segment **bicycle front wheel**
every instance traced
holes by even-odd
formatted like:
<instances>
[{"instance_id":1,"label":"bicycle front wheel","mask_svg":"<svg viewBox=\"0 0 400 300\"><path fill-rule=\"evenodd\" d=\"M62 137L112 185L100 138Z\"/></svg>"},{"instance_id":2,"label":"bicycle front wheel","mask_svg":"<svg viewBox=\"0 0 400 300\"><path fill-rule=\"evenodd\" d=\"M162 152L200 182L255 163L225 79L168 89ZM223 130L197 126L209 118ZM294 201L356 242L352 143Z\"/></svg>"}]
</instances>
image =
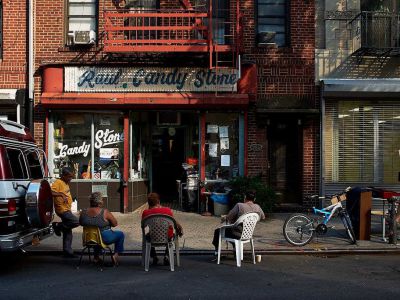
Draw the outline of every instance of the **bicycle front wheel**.
<instances>
[{"instance_id":1,"label":"bicycle front wheel","mask_svg":"<svg viewBox=\"0 0 400 300\"><path fill-rule=\"evenodd\" d=\"M341 215L341 219L342 221L348 236L350 239L352 244L355 244L356 242L355 234L353 229L351 221L349 217L346 213L344 213Z\"/></svg>"},{"instance_id":2,"label":"bicycle front wheel","mask_svg":"<svg viewBox=\"0 0 400 300\"><path fill-rule=\"evenodd\" d=\"M283 233L286 240L291 244L297 246L302 246L308 244L313 238L315 232L312 219L307 216L303 214L293 214L287 218L284 224L283 229Z\"/></svg>"}]
</instances>

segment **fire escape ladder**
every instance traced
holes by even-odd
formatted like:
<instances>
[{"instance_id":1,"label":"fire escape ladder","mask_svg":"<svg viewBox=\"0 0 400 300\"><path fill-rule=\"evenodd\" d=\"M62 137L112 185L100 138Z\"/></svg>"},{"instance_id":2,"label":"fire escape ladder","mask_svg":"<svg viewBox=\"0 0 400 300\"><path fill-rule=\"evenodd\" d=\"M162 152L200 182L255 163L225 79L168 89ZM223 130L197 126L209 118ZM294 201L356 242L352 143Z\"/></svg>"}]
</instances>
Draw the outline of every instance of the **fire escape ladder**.
<instances>
[{"instance_id":1,"label":"fire escape ladder","mask_svg":"<svg viewBox=\"0 0 400 300\"><path fill-rule=\"evenodd\" d=\"M238 55L240 51L240 37L241 27L239 4L239 0L237 0L234 14L234 17L230 16L230 20L225 18L221 19L218 18L214 19L212 17L213 13L212 12L214 8L218 12L218 7L213 8L210 0L209 15L210 13L209 22L209 34L212 38L210 45L210 63L209 68L218 70L219 69L234 69L237 67L238 59ZM223 51L222 48L229 49L228 51ZM212 31L217 28L216 32ZM215 2L218 5L218 1ZM217 29L222 29L221 31Z\"/></svg>"},{"instance_id":2,"label":"fire escape ladder","mask_svg":"<svg viewBox=\"0 0 400 300\"><path fill-rule=\"evenodd\" d=\"M184 9L189 10L193 10L193 7L189 0L179 0L180 4L182 5Z\"/></svg>"}]
</instances>

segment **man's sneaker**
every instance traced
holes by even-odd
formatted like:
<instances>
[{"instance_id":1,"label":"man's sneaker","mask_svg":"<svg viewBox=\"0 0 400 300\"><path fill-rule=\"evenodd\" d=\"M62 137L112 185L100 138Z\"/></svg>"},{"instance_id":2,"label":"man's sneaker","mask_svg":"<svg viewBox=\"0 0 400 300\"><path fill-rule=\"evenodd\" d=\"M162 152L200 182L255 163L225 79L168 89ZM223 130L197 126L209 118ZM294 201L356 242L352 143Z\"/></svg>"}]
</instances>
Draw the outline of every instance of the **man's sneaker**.
<instances>
[{"instance_id":1,"label":"man's sneaker","mask_svg":"<svg viewBox=\"0 0 400 300\"><path fill-rule=\"evenodd\" d=\"M59 227L59 223L55 222L53 222L52 225L54 232L57 236L61 236L61 229Z\"/></svg>"}]
</instances>

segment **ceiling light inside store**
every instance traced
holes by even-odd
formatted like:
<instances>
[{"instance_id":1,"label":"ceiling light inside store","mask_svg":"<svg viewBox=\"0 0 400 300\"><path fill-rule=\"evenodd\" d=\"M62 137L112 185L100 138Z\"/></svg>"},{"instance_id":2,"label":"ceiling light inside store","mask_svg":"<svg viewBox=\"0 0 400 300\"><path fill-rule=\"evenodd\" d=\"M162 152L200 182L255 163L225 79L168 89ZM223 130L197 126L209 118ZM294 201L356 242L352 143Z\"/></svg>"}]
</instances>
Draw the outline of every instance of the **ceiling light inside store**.
<instances>
[{"instance_id":1,"label":"ceiling light inside store","mask_svg":"<svg viewBox=\"0 0 400 300\"><path fill-rule=\"evenodd\" d=\"M351 115L345 114L339 114L338 116L339 120L341 118L349 117Z\"/></svg>"},{"instance_id":2,"label":"ceiling light inside store","mask_svg":"<svg viewBox=\"0 0 400 300\"><path fill-rule=\"evenodd\" d=\"M362 108L364 109L362 110L366 111L370 111L373 110L373 107L367 106Z\"/></svg>"},{"instance_id":3,"label":"ceiling light inside store","mask_svg":"<svg viewBox=\"0 0 400 300\"><path fill-rule=\"evenodd\" d=\"M359 112L360 108L358 107L350 110L348 111L352 112Z\"/></svg>"},{"instance_id":4,"label":"ceiling light inside store","mask_svg":"<svg viewBox=\"0 0 400 300\"><path fill-rule=\"evenodd\" d=\"M393 117L393 119L400 119L400 115L398 116Z\"/></svg>"}]
</instances>

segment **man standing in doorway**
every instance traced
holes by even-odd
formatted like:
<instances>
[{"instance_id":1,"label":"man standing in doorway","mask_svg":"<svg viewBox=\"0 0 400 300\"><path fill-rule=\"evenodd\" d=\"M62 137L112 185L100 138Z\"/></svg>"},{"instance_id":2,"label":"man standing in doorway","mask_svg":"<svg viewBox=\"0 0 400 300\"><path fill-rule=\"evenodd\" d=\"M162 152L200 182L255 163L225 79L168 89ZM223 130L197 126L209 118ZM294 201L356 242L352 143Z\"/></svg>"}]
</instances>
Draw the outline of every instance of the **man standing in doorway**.
<instances>
[{"instance_id":1,"label":"man standing in doorway","mask_svg":"<svg viewBox=\"0 0 400 300\"><path fill-rule=\"evenodd\" d=\"M61 218L62 222L54 222L52 223L54 231L57 236L61 236L61 231L63 234L63 253L64 257L69 258L74 258L75 256L71 247L73 235L72 234L72 229L79 226L79 221L77 217L73 214L71 210L72 200L69 184L73 176L73 171L69 168L63 168L61 174L61 178L56 180L52 185L52 192L55 210L56 214Z\"/></svg>"}]
</instances>

